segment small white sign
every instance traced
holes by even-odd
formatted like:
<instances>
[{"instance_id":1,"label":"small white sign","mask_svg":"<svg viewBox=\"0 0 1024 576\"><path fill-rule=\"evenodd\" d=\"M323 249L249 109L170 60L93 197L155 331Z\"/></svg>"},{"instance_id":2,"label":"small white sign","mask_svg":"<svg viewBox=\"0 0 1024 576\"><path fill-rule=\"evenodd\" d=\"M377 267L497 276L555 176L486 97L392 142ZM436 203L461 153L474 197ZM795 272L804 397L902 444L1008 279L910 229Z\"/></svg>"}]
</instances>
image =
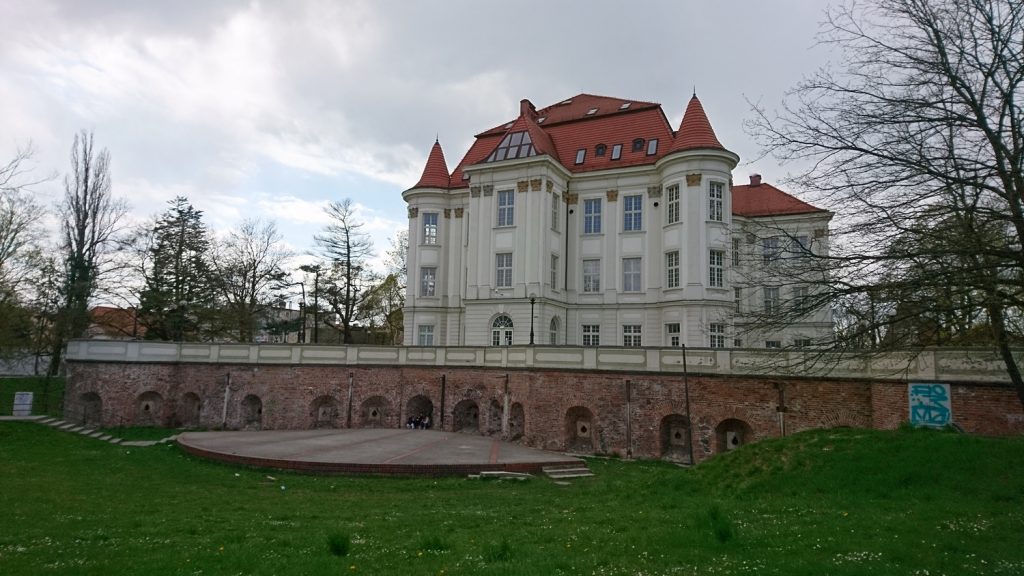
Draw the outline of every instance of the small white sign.
<instances>
[{"instance_id":1,"label":"small white sign","mask_svg":"<svg viewBox=\"0 0 1024 576\"><path fill-rule=\"evenodd\" d=\"M33 392L16 392L14 397L13 410L13 416L29 416L32 414Z\"/></svg>"}]
</instances>

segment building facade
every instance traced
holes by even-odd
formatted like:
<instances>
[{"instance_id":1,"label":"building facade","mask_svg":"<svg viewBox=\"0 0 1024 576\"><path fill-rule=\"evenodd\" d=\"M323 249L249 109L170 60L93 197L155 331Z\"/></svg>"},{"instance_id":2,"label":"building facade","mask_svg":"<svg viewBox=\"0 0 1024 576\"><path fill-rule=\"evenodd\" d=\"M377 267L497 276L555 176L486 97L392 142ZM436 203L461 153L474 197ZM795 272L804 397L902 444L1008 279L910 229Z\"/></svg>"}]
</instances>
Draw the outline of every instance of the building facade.
<instances>
[{"instance_id":1,"label":"building facade","mask_svg":"<svg viewBox=\"0 0 1024 576\"><path fill-rule=\"evenodd\" d=\"M406 345L441 346L513 345L755 347L807 346L830 338L832 323L827 306L812 307L815 279L799 263L827 253L829 214L752 177L749 185L733 186L732 173L740 158L720 144L696 95L692 96L678 130L673 130L659 104L582 94L539 110L523 99L517 119L481 133L453 172L449 172L440 144L435 142L419 183L403 193L409 214L408 292L404 312ZM782 326L762 321L784 305L799 311Z\"/></svg>"}]
</instances>

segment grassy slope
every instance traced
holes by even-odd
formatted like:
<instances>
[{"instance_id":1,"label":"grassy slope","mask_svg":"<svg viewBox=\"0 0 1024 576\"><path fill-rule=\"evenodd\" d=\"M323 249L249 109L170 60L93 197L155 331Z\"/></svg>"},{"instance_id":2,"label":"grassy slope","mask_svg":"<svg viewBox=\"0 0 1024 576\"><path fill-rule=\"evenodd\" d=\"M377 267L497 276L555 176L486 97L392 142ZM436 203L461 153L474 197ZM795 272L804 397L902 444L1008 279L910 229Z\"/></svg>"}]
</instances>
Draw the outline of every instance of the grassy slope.
<instances>
[{"instance_id":1,"label":"grassy slope","mask_svg":"<svg viewBox=\"0 0 1024 576\"><path fill-rule=\"evenodd\" d=\"M997 440L929 432L818 431L749 446L690 470L653 462L592 461L597 477L561 487L545 479L509 483L448 479L313 477L235 468L190 459L173 447L123 448L25 423L0 423L0 574L341 574L788 574L1021 574L1024 564L1024 439ZM332 556L327 543L333 535L335 542L351 542L347 557Z\"/></svg>"}]
</instances>

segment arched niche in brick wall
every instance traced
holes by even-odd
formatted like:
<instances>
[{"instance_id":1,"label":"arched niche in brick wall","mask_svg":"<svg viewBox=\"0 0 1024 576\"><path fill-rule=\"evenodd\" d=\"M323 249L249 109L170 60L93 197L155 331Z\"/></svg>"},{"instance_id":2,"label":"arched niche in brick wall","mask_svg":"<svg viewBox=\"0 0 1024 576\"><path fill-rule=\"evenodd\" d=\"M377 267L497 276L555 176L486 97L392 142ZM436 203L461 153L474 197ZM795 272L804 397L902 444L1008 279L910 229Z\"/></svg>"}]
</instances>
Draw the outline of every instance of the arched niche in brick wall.
<instances>
[{"instance_id":1,"label":"arched niche in brick wall","mask_svg":"<svg viewBox=\"0 0 1024 576\"><path fill-rule=\"evenodd\" d=\"M183 395L178 403L175 417L178 426L185 428L198 428L200 425L202 404L199 396L191 391Z\"/></svg>"},{"instance_id":2,"label":"arched niche in brick wall","mask_svg":"<svg viewBox=\"0 0 1024 576\"><path fill-rule=\"evenodd\" d=\"M331 395L323 395L314 399L310 406L310 415L313 428L337 428L339 413L337 401Z\"/></svg>"},{"instance_id":3,"label":"arched niche in brick wall","mask_svg":"<svg viewBox=\"0 0 1024 576\"><path fill-rule=\"evenodd\" d=\"M260 397L254 394L249 394L244 397L241 404L242 428L246 430L260 430L262 426L263 403Z\"/></svg>"},{"instance_id":4,"label":"arched niche in brick wall","mask_svg":"<svg viewBox=\"0 0 1024 576\"><path fill-rule=\"evenodd\" d=\"M476 402L471 399L465 399L456 404L452 413L452 421L453 431L477 434L480 432L479 421L479 408Z\"/></svg>"},{"instance_id":5,"label":"arched niche in brick wall","mask_svg":"<svg viewBox=\"0 0 1024 576\"><path fill-rule=\"evenodd\" d=\"M688 422L685 416L678 414L671 414L662 418L659 426L660 446L660 455L664 459L676 462L690 462L689 451L690 435Z\"/></svg>"},{"instance_id":6,"label":"arched niche in brick wall","mask_svg":"<svg viewBox=\"0 0 1024 576\"><path fill-rule=\"evenodd\" d=\"M512 404L510 409L509 424L509 433L508 440L512 441L517 440L523 437L525 428L525 412L522 404L517 402Z\"/></svg>"},{"instance_id":7,"label":"arched niche in brick wall","mask_svg":"<svg viewBox=\"0 0 1024 576\"><path fill-rule=\"evenodd\" d=\"M594 452L595 443L595 418L590 409L582 406L576 406L567 410L565 417L565 442L566 450L571 452L588 453Z\"/></svg>"},{"instance_id":8,"label":"arched niche in brick wall","mask_svg":"<svg viewBox=\"0 0 1024 576\"><path fill-rule=\"evenodd\" d=\"M429 417L432 428L438 420L435 418L433 403L427 395L414 395L406 402L406 419L415 418Z\"/></svg>"},{"instance_id":9,"label":"arched niche in brick wall","mask_svg":"<svg viewBox=\"0 0 1024 576\"><path fill-rule=\"evenodd\" d=\"M80 395L79 399L80 411L78 420L83 426L94 427L98 427L102 426L102 420L103 404L101 396L95 392L88 392Z\"/></svg>"},{"instance_id":10,"label":"arched niche in brick wall","mask_svg":"<svg viewBox=\"0 0 1024 576\"><path fill-rule=\"evenodd\" d=\"M163 399L161 395L154 391L147 391L138 396L136 402L136 411L134 424L137 426L159 426L163 425L162 411L163 403Z\"/></svg>"},{"instance_id":11,"label":"arched niche in brick wall","mask_svg":"<svg viewBox=\"0 0 1024 576\"><path fill-rule=\"evenodd\" d=\"M716 454L737 448L746 443L753 440L753 434L750 425L744 421L732 418L721 421L715 428L716 448Z\"/></svg>"},{"instance_id":12,"label":"arched niche in brick wall","mask_svg":"<svg viewBox=\"0 0 1024 576\"><path fill-rule=\"evenodd\" d=\"M364 401L361 405L359 412L359 421L360 427L367 428L380 428L388 426L389 418L391 412L390 405L386 399L382 396L372 396Z\"/></svg>"}]
</instances>

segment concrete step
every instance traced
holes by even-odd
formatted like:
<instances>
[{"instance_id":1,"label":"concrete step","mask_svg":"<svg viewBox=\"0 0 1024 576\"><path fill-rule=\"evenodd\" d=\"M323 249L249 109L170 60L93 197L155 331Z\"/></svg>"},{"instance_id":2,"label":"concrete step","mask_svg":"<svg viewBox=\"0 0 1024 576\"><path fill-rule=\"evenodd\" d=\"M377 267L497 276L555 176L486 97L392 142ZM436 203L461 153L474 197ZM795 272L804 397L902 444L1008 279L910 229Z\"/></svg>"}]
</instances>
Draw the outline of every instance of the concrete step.
<instances>
[{"instance_id":1,"label":"concrete step","mask_svg":"<svg viewBox=\"0 0 1024 576\"><path fill-rule=\"evenodd\" d=\"M53 422L57 421L57 419L52 417L44 417L39 419L39 423L49 424Z\"/></svg>"},{"instance_id":2,"label":"concrete step","mask_svg":"<svg viewBox=\"0 0 1024 576\"><path fill-rule=\"evenodd\" d=\"M551 479L560 480L595 476L584 463L577 464L550 466L542 468L543 472Z\"/></svg>"},{"instance_id":3,"label":"concrete step","mask_svg":"<svg viewBox=\"0 0 1024 576\"><path fill-rule=\"evenodd\" d=\"M77 427L77 425L73 423L65 422L57 426L57 428L65 431Z\"/></svg>"},{"instance_id":4,"label":"concrete step","mask_svg":"<svg viewBox=\"0 0 1024 576\"><path fill-rule=\"evenodd\" d=\"M525 473L521 473L502 471L482 471L479 475L480 478L487 479L506 479L525 480L532 477L532 475Z\"/></svg>"},{"instance_id":5,"label":"concrete step","mask_svg":"<svg viewBox=\"0 0 1024 576\"><path fill-rule=\"evenodd\" d=\"M100 435L96 437L98 440L105 441L111 441L115 438L109 435L100 433Z\"/></svg>"},{"instance_id":6,"label":"concrete step","mask_svg":"<svg viewBox=\"0 0 1024 576\"><path fill-rule=\"evenodd\" d=\"M95 431L96 433L95 429L87 428L82 428L78 430L74 430L80 434L87 436L91 436Z\"/></svg>"},{"instance_id":7,"label":"concrete step","mask_svg":"<svg viewBox=\"0 0 1024 576\"><path fill-rule=\"evenodd\" d=\"M570 471L562 472L553 472L546 474L550 477L548 478L561 480L587 477L591 477L595 475L588 470L575 472Z\"/></svg>"}]
</instances>

